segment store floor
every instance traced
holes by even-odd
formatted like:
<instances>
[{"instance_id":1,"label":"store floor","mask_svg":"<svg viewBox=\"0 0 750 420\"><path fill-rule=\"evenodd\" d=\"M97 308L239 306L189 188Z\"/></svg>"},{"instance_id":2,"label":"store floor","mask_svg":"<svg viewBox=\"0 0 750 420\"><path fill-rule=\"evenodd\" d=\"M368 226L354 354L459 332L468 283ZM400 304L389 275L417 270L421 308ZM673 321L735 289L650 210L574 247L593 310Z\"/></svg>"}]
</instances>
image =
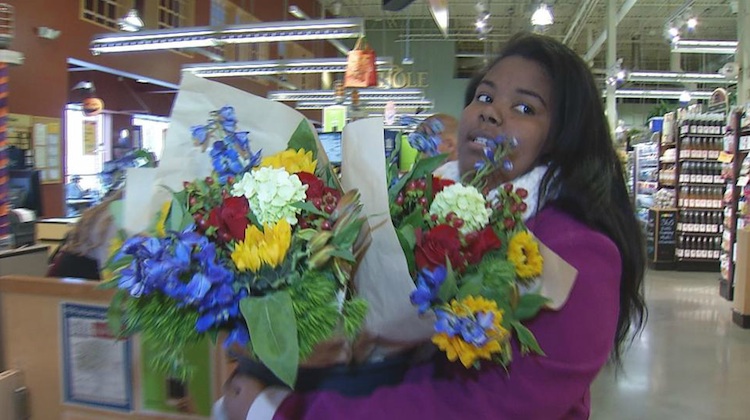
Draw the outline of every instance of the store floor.
<instances>
[{"instance_id":1,"label":"store floor","mask_svg":"<svg viewBox=\"0 0 750 420\"><path fill-rule=\"evenodd\" d=\"M718 296L718 274L712 273L649 271L646 277L646 294L649 311L649 320L643 333L625 355L622 372L616 373L614 367L607 367L596 380L592 388L592 420L678 419L683 420L696 419L729 420L750 418L750 330L744 330L731 322L731 303Z\"/></svg>"}]
</instances>

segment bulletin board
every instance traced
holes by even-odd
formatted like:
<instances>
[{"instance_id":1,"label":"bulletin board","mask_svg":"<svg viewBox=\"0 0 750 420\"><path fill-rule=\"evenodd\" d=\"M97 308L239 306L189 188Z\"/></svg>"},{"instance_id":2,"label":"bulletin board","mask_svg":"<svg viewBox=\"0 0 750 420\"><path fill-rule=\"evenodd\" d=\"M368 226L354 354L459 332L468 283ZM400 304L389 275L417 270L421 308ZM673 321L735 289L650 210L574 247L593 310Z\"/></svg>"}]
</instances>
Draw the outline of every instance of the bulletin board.
<instances>
[{"instance_id":1,"label":"bulletin board","mask_svg":"<svg viewBox=\"0 0 750 420\"><path fill-rule=\"evenodd\" d=\"M8 117L8 145L14 145L19 148L27 151L27 155L33 162L34 169L40 170L42 184L54 184L61 183L63 178L62 163L62 150L61 119L10 113Z\"/></svg>"}]
</instances>

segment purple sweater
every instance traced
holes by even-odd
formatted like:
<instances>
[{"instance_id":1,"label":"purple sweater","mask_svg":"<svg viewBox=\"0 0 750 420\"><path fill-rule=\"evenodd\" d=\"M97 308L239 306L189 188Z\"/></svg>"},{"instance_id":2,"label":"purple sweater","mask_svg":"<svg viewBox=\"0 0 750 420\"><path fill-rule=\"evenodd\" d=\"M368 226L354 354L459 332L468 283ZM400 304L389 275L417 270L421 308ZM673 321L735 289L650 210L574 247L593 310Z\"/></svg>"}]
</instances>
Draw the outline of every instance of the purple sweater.
<instances>
[{"instance_id":1,"label":"purple sweater","mask_svg":"<svg viewBox=\"0 0 750 420\"><path fill-rule=\"evenodd\" d=\"M577 221L562 211L547 207L527 223L538 239L578 270L578 276L566 304L558 311L544 311L528 324L547 356L521 356L516 346L508 374L500 367L484 364L481 372L467 371L461 367L453 367L450 380L434 378L435 366L428 364L412 367L403 383L392 387L383 387L366 397L348 398L334 392L292 393L280 406L274 418L279 420L292 419L467 419L587 419L590 411L589 386L606 361L612 349L618 314L621 259L615 244L608 238Z\"/></svg>"}]
</instances>

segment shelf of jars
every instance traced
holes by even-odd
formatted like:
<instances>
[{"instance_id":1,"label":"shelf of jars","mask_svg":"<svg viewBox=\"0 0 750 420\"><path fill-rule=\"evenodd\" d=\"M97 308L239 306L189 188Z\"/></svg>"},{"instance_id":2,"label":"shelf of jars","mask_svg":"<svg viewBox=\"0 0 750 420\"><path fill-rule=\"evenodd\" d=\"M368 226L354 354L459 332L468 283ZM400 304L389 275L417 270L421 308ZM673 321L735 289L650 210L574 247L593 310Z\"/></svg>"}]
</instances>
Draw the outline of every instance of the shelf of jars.
<instances>
[{"instance_id":1,"label":"shelf of jars","mask_svg":"<svg viewBox=\"0 0 750 420\"><path fill-rule=\"evenodd\" d=\"M678 263L677 269L701 269L714 270L718 268L721 255L722 237L724 230L724 204L722 200L725 181L722 175L722 163L717 161L724 149L725 116L720 113L685 113L675 124L676 145L674 174L677 206L677 239L675 249L675 257Z\"/></svg>"}]
</instances>

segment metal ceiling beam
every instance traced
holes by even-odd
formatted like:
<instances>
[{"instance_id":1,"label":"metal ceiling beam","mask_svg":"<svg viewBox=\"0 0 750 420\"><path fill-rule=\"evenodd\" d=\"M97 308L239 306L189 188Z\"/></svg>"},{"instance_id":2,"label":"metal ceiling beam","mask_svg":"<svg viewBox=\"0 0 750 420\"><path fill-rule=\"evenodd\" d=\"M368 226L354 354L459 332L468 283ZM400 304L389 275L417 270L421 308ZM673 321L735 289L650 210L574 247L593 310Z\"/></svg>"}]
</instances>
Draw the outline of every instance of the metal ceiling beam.
<instances>
[{"instance_id":1,"label":"metal ceiling beam","mask_svg":"<svg viewBox=\"0 0 750 420\"><path fill-rule=\"evenodd\" d=\"M570 45L574 44L590 15L598 0L583 0L582 5L578 9L572 23L568 29L563 39L563 43Z\"/></svg>"},{"instance_id":2,"label":"metal ceiling beam","mask_svg":"<svg viewBox=\"0 0 750 420\"><path fill-rule=\"evenodd\" d=\"M598 53L606 40L608 35L608 31L604 30L597 39L594 43L589 49L584 56L584 60L588 62L592 60ZM616 16L616 22L618 25L631 9L639 0L626 0L622 7L618 12Z\"/></svg>"}]
</instances>

